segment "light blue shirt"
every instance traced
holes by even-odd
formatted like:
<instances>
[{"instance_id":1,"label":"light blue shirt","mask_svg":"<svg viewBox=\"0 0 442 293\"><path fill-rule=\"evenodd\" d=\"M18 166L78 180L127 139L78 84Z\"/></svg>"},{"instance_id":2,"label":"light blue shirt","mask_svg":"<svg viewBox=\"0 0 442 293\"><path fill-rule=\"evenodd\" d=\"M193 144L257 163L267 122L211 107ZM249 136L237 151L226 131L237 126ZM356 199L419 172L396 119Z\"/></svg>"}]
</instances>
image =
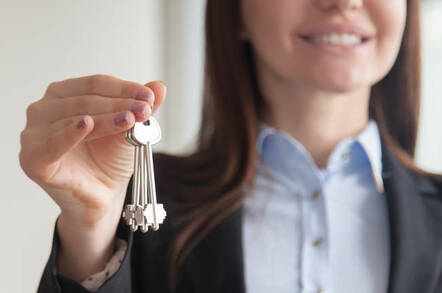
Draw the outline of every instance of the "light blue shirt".
<instances>
[{"instance_id":1,"label":"light blue shirt","mask_svg":"<svg viewBox=\"0 0 442 293\"><path fill-rule=\"evenodd\" d=\"M390 262L390 239L387 204L383 189L381 151L379 131L375 121L370 120L365 129L356 136L342 140L330 155L326 169L318 169L309 152L296 140L286 133L280 132L261 122L257 145L260 156L256 186L244 203L243 238L246 291L250 293L288 292L293 293L382 293L387 291Z\"/></svg>"}]
</instances>

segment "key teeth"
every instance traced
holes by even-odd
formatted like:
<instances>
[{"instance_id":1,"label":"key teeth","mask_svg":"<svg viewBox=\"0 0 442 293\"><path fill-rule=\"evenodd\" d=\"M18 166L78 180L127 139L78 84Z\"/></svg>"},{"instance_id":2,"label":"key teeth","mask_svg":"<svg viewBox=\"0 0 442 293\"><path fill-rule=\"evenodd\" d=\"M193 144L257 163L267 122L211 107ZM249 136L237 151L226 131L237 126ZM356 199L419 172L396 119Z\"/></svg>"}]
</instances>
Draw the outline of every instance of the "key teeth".
<instances>
[{"instance_id":1,"label":"key teeth","mask_svg":"<svg viewBox=\"0 0 442 293\"><path fill-rule=\"evenodd\" d=\"M123 219L124 219L129 226L131 226L133 222L134 218L133 211L134 206L132 205L126 205L126 206L122 214Z\"/></svg>"},{"instance_id":2,"label":"key teeth","mask_svg":"<svg viewBox=\"0 0 442 293\"><path fill-rule=\"evenodd\" d=\"M143 225L144 219L144 210L142 206L137 205L134 214L134 218L138 226L139 226Z\"/></svg>"},{"instance_id":3,"label":"key teeth","mask_svg":"<svg viewBox=\"0 0 442 293\"><path fill-rule=\"evenodd\" d=\"M139 205L132 205L128 204L123 211L122 216L128 226L130 226L130 230L133 232L137 231L140 227L140 231L144 233L149 230L149 226L156 232L159 228L159 224L163 224L165 218L167 214L162 204L156 204L157 225L154 225L153 221L152 204L147 204L144 208Z\"/></svg>"},{"instance_id":4,"label":"key teeth","mask_svg":"<svg viewBox=\"0 0 442 293\"><path fill-rule=\"evenodd\" d=\"M163 204L156 204L156 216L158 225L163 223L165 218L166 218L166 212L163 207ZM152 204L148 204L144 210L144 215L150 225L153 225L153 221Z\"/></svg>"}]
</instances>

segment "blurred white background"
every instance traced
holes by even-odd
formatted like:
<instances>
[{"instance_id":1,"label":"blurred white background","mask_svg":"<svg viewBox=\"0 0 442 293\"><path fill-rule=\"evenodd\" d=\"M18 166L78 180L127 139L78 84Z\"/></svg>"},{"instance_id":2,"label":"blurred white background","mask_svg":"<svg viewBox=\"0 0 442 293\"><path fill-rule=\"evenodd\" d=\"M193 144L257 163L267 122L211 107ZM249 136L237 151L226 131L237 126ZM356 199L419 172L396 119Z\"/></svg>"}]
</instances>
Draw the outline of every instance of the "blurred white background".
<instances>
[{"instance_id":1,"label":"blurred white background","mask_svg":"<svg viewBox=\"0 0 442 293\"><path fill-rule=\"evenodd\" d=\"M156 115L162 127L163 139L156 149L172 152L183 152L191 149L200 121L203 55L203 22L204 0L169 0L97 1L0 0L0 112L0 129L2 134L0 158L1 164L0 173L2 192L0 199L0 223L2 233L0 255L0 292L35 292L50 250L54 222L59 211L57 207L41 189L24 175L18 163L19 135L25 124L25 110L28 104L41 98L50 82L68 78L100 73L112 75L144 84L152 80L163 80L168 86L168 93L165 103ZM423 9L424 41L424 94L422 116L417 155L417 163L426 169L442 172L442 116L442 82L442 0L427 1Z\"/></svg>"}]
</instances>

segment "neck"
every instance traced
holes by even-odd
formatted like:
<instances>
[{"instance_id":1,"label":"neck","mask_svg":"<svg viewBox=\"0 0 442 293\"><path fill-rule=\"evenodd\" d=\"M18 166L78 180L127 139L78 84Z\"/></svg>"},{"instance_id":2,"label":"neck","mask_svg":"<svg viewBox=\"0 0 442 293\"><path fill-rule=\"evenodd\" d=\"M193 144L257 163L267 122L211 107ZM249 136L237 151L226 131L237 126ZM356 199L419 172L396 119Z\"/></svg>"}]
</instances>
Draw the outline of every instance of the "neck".
<instances>
[{"instance_id":1,"label":"neck","mask_svg":"<svg viewBox=\"0 0 442 293\"><path fill-rule=\"evenodd\" d=\"M261 91L269 107L267 114L263 119L266 123L279 130L288 133L301 143L311 154L318 168L326 168L329 155L341 140L354 135L363 130L368 121L368 107L370 92L370 88L366 88L355 91L343 93L333 93L315 90L302 85L289 85L273 80L269 83L260 81Z\"/></svg>"}]
</instances>

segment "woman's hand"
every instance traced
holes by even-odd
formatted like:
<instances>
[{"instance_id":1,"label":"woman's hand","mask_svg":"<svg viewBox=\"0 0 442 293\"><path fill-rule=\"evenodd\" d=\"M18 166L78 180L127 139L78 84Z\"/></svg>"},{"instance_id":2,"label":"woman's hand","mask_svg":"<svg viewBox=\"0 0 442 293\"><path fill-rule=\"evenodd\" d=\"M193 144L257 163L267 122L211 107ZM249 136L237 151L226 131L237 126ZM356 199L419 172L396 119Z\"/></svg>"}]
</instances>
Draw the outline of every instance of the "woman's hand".
<instances>
[{"instance_id":1,"label":"woman's hand","mask_svg":"<svg viewBox=\"0 0 442 293\"><path fill-rule=\"evenodd\" d=\"M113 236L120 218L128 183L133 171L134 147L125 141L124 132L132 127L136 121L146 121L162 103L165 97L166 87L162 82L151 82L144 85L102 74L70 79L51 83L41 99L31 104L27 109L27 124L21 135L21 149L19 157L21 166L27 175L44 189L59 206L61 210L58 227L66 227L70 232L103 234ZM97 227L102 230L96 232ZM103 229L110 229L106 233Z\"/></svg>"}]
</instances>

